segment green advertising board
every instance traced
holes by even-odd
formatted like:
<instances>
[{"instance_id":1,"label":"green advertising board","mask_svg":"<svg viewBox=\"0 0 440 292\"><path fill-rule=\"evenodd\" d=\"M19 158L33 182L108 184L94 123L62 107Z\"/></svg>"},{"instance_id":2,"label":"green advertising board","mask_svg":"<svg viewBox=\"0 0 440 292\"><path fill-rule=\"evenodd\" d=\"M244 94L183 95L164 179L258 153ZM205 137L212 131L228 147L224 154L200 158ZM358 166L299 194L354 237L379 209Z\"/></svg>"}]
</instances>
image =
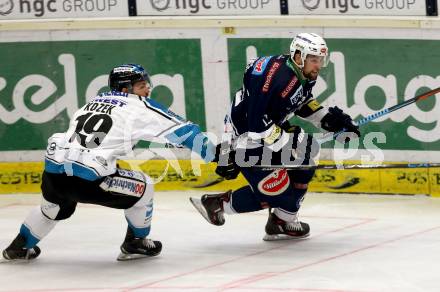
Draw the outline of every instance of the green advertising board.
<instances>
[{"instance_id":1,"label":"green advertising board","mask_svg":"<svg viewBox=\"0 0 440 292\"><path fill-rule=\"evenodd\" d=\"M0 43L0 137L0 151L13 150L38 150L46 148L47 138L53 133L67 130L70 116L90 98L100 92L108 90L107 83L107 75L114 66L127 62L143 64L151 74L154 80L159 80L152 93L153 97L167 106L171 105L175 93L184 92L184 99L186 118L200 124L204 129L205 121L200 39L170 40L151 40L60 41L38 42Z\"/></svg>"},{"instance_id":2,"label":"green advertising board","mask_svg":"<svg viewBox=\"0 0 440 292\"><path fill-rule=\"evenodd\" d=\"M170 39L127 40L18 42L0 43L0 151L16 150L21 151L45 149L47 139L52 133L66 131L70 115L98 92L106 90L107 75L113 66L123 63L132 62L143 64L152 75L154 89L151 96L168 107L178 99L184 100L174 110L188 119L201 125L202 129L206 130L207 121L213 112L226 111L228 104L221 108L205 108L206 90L204 81L208 78L214 78L230 90L230 97L241 85L242 75L251 51L260 56L287 53L291 38L227 38L225 52L229 68L229 76L203 76L205 66L215 66L202 60L202 38ZM331 63L323 72L314 91L320 101L339 106L357 119L402 101L404 96L409 98L423 91L440 85L440 60L435 56L440 50L440 41L430 40L341 39L327 39L331 54ZM440 103L433 98L429 99L410 106L377 122L373 122L362 128L362 133L383 132L386 136L386 144L377 144L381 149L394 150L440 151L440 126L437 120L440 115Z\"/></svg>"}]
</instances>

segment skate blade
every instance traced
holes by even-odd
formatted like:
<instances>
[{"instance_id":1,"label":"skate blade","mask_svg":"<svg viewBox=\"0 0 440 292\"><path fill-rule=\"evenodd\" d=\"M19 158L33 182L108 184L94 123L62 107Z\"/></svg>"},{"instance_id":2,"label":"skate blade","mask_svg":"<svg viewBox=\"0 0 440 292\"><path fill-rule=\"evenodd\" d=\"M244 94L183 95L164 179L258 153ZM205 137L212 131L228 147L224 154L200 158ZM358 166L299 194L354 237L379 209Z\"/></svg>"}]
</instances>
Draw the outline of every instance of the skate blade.
<instances>
[{"instance_id":1,"label":"skate blade","mask_svg":"<svg viewBox=\"0 0 440 292\"><path fill-rule=\"evenodd\" d=\"M149 258L153 256L151 256L140 254L130 254L122 253L122 252L118 255L117 260L118 261L128 261L141 259L145 258Z\"/></svg>"},{"instance_id":2,"label":"skate blade","mask_svg":"<svg viewBox=\"0 0 440 292\"><path fill-rule=\"evenodd\" d=\"M27 263L31 262L35 260L35 258L33 259L7 259L1 256L0 257L0 264L5 264L7 263L12 264Z\"/></svg>"},{"instance_id":3,"label":"skate blade","mask_svg":"<svg viewBox=\"0 0 440 292\"><path fill-rule=\"evenodd\" d=\"M0 264L4 263L13 262L10 260L8 260L1 256L0 257Z\"/></svg>"},{"instance_id":4,"label":"skate blade","mask_svg":"<svg viewBox=\"0 0 440 292\"><path fill-rule=\"evenodd\" d=\"M201 202L201 199L192 197L190 197L190 201L192 204L196 209L206 220L207 221L212 224L210 220L209 219L208 215L205 208L203 206Z\"/></svg>"},{"instance_id":5,"label":"skate blade","mask_svg":"<svg viewBox=\"0 0 440 292\"><path fill-rule=\"evenodd\" d=\"M300 237L296 236L291 236L284 234L280 234L272 235L266 234L263 238L264 241L272 241L289 240L301 240L306 238L310 235L308 234Z\"/></svg>"}]
</instances>

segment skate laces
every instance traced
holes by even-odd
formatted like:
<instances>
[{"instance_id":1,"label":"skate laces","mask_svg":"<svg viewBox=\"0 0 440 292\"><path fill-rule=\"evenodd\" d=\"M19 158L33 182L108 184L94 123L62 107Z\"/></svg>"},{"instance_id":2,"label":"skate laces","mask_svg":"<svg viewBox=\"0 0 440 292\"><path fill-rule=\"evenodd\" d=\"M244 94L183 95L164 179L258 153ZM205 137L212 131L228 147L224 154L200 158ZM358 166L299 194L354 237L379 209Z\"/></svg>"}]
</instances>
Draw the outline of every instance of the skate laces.
<instances>
[{"instance_id":1,"label":"skate laces","mask_svg":"<svg viewBox=\"0 0 440 292\"><path fill-rule=\"evenodd\" d=\"M301 223L298 219L298 217L295 217L295 220L292 222L285 222L285 229L291 231L302 231L303 229Z\"/></svg>"},{"instance_id":2,"label":"skate laces","mask_svg":"<svg viewBox=\"0 0 440 292\"><path fill-rule=\"evenodd\" d=\"M156 246L153 240L149 239L150 238L146 238L143 240L143 244L144 244L146 248L156 248Z\"/></svg>"},{"instance_id":3,"label":"skate laces","mask_svg":"<svg viewBox=\"0 0 440 292\"><path fill-rule=\"evenodd\" d=\"M293 231L302 231L303 229L300 222L298 221L294 221L296 222L286 222L285 227L286 230Z\"/></svg>"}]
</instances>

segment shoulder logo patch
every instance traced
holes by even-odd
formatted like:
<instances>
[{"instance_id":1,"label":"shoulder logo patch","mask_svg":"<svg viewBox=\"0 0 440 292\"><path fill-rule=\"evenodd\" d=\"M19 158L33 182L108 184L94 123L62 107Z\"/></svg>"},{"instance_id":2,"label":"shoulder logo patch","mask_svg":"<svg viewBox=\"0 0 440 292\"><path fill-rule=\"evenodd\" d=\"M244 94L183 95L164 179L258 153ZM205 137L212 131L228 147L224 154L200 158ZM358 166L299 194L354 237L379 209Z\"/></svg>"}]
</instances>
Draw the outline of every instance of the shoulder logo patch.
<instances>
[{"instance_id":1,"label":"shoulder logo patch","mask_svg":"<svg viewBox=\"0 0 440 292\"><path fill-rule=\"evenodd\" d=\"M262 57L255 62L253 71L252 72L253 75L262 75L266 68L267 64L271 58L272 57Z\"/></svg>"}]
</instances>

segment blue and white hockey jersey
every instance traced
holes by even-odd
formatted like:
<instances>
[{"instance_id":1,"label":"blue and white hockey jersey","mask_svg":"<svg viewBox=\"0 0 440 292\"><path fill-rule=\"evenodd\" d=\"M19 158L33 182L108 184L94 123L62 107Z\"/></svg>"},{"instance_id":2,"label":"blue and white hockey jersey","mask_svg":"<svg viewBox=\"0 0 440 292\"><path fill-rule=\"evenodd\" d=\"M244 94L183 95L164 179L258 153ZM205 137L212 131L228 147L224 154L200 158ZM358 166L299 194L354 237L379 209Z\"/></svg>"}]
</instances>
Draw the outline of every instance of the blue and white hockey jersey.
<instances>
[{"instance_id":1,"label":"blue and white hockey jersey","mask_svg":"<svg viewBox=\"0 0 440 292\"><path fill-rule=\"evenodd\" d=\"M148 97L142 97L137 95L118 92L109 92L98 95L75 113L70 122L69 129L64 133L56 133L49 138L45 161L45 171L53 173L65 173L93 181L101 177L116 173L116 160L121 156L127 155L140 140L162 143L168 142L185 146L196 152L206 161L211 161L215 153L215 148L201 131L197 125L187 121Z\"/></svg>"}]
</instances>

